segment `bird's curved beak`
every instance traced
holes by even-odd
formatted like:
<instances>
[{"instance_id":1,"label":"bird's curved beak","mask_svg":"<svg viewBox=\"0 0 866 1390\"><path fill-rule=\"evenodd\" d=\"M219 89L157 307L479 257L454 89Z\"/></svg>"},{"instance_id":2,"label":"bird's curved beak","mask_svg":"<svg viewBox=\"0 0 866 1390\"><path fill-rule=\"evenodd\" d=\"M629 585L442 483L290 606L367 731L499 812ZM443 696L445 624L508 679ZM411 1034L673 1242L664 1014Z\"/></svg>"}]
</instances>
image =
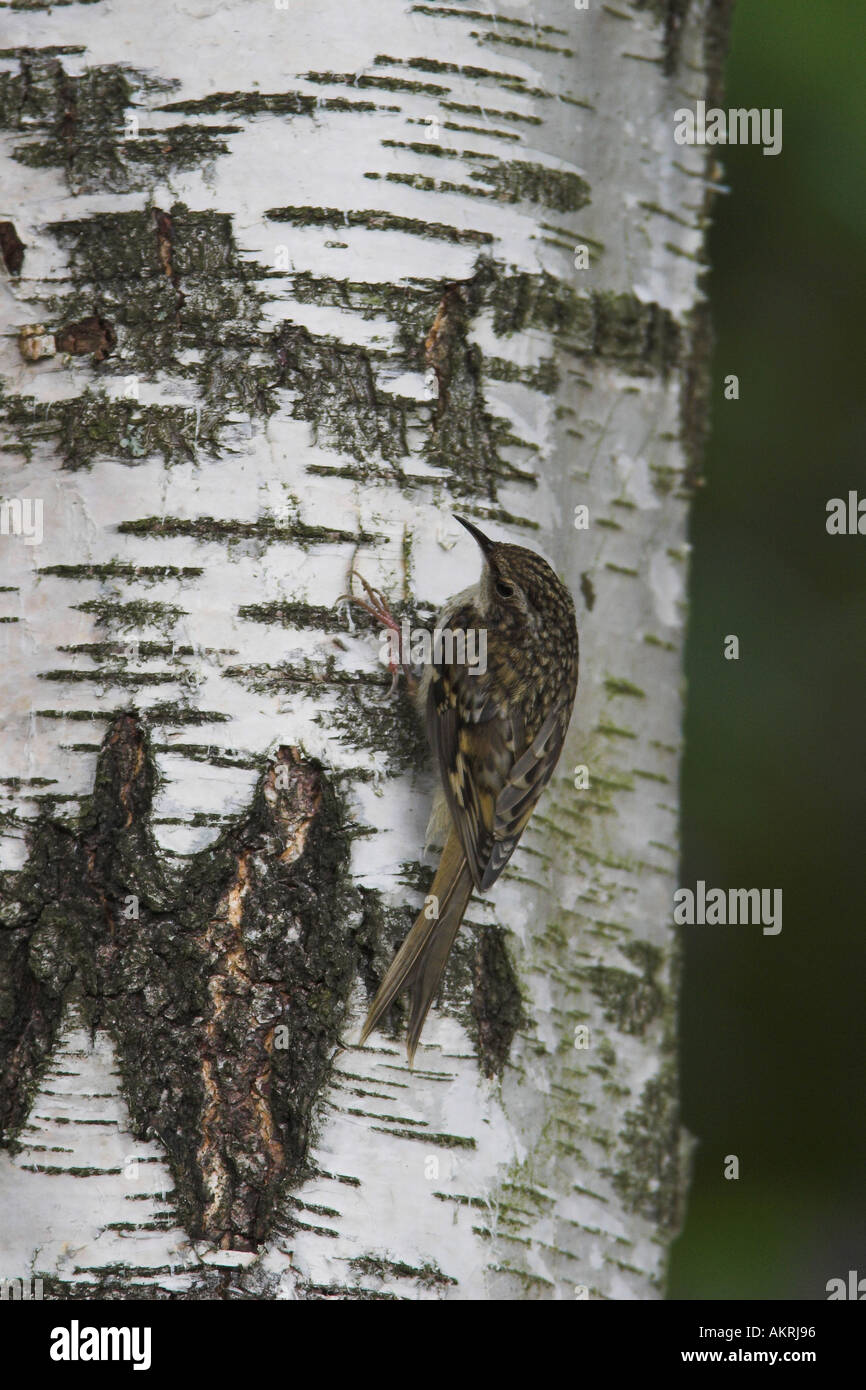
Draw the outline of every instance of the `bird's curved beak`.
<instances>
[{"instance_id":1,"label":"bird's curved beak","mask_svg":"<svg viewBox=\"0 0 866 1390\"><path fill-rule=\"evenodd\" d=\"M454 519L458 521L475 539L485 556L489 557L493 544L473 523L455 514Z\"/></svg>"}]
</instances>

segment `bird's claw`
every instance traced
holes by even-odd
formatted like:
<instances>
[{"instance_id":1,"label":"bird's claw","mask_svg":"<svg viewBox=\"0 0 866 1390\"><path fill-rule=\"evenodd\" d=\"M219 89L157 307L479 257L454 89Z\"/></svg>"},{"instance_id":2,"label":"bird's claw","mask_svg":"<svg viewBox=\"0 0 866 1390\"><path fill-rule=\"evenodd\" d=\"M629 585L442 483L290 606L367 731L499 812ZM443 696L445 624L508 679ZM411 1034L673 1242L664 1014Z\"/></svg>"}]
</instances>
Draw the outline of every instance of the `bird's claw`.
<instances>
[{"instance_id":1,"label":"bird's claw","mask_svg":"<svg viewBox=\"0 0 866 1390\"><path fill-rule=\"evenodd\" d=\"M349 573L350 591L339 596L339 601L345 601L362 608L384 627L398 634L400 655L398 661L390 660L388 664L392 679L385 700L394 698L398 689L400 669L405 676L410 694L414 694L417 689L417 682L404 658L402 646L402 626L394 617L382 592L370 584L358 571L351 569ZM351 592L351 584L354 578L359 579L368 597L363 598Z\"/></svg>"}]
</instances>

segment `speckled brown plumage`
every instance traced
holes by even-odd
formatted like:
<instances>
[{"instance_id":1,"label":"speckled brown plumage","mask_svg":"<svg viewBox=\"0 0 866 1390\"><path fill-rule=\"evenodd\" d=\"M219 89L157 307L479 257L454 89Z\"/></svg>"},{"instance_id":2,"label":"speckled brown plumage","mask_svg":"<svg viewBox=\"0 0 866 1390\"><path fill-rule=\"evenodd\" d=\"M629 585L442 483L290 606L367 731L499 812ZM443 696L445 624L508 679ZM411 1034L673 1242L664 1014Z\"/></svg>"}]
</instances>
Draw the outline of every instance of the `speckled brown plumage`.
<instances>
[{"instance_id":1,"label":"speckled brown plumage","mask_svg":"<svg viewBox=\"0 0 866 1390\"><path fill-rule=\"evenodd\" d=\"M437 618L437 629L486 631L487 667L474 672L468 663L443 656L426 670L419 694L450 820L450 830L426 905L390 967L370 1009L362 1035L362 1043L403 989L412 990L407 1044L411 1063L423 1024L472 891L484 892L492 886L511 856L560 755L576 694L578 675L578 635L572 597L543 557L521 546L492 542L472 524L458 517L480 545L485 561L480 583L455 597Z\"/></svg>"}]
</instances>

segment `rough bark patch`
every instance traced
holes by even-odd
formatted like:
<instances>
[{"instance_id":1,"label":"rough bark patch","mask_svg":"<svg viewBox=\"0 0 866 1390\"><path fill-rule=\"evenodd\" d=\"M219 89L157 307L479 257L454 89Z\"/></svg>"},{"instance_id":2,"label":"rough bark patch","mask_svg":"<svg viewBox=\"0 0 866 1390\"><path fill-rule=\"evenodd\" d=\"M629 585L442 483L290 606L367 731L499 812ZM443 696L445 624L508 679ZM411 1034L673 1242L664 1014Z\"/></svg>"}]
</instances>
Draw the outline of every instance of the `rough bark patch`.
<instances>
[{"instance_id":1,"label":"rough bark patch","mask_svg":"<svg viewBox=\"0 0 866 1390\"><path fill-rule=\"evenodd\" d=\"M3 1082L0 1115L7 1134L23 1123L41 1070L55 1043L63 1005L70 990L80 994L90 1023L106 1027L115 1040L135 1132L164 1144L176 1184L179 1213L189 1232L225 1248L254 1249L268 1236L281 1187L300 1179L305 1169L315 1103L326 1082L359 960L353 929L354 898L344 881L349 844L336 797L322 769L284 746L261 778L248 813L178 871L166 868L152 838L148 821L157 773L146 730L136 713L118 716L103 743L92 797L74 830L45 818L35 833L27 867L7 879L1 923L0 1052Z\"/></svg>"}]
</instances>

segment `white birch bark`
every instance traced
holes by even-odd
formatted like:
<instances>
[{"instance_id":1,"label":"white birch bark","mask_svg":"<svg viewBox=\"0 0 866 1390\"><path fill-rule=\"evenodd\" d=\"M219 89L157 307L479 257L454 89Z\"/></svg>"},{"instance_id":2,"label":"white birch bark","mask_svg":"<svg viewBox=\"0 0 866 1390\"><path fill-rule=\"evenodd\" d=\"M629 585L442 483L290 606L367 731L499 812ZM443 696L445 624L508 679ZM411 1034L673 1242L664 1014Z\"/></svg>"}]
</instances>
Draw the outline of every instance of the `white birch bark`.
<instances>
[{"instance_id":1,"label":"white birch bark","mask_svg":"<svg viewBox=\"0 0 866 1390\"><path fill-rule=\"evenodd\" d=\"M9 902L29 860L26 833L44 815L71 827L93 785L98 745L122 709L141 713L160 773L152 831L176 872L246 813L267 754L284 745L320 762L352 825L347 895L330 917L334 936L368 943L340 1031L355 1038L373 983L421 900L419 869L432 781L401 705L388 706L376 635L338 610L351 564L392 598L430 613L477 576L478 553L451 518L456 510L546 554L575 594L581 638L581 684L565 755L508 871L489 897L471 903L456 963L409 1074L400 1033L341 1053L314 1100L307 1174L283 1185L274 1226L260 1244L188 1238L174 1204L166 1135L129 1114L129 1052L116 1072L117 1024L85 1027L93 991L62 967L69 925L62 911L33 957L34 976L65 1011L23 1127L0 1159L4 1278L42 1276L69 1291L303 1297L503 1298L658 1298L685 1185L674 1054L677 953L670 908L676 868L688 475L700 412L699 284L708 192L705 152L673 144L674 110L707 96L724 5L499 0L496 6L344 0L182 0L162 11L143 0L101 0L100 4L5 12L0 217L12 220L25 247L22 271L3 280L4 498L43 500L43 540L2 535L2 863ZM18 328L40 323L47 334L99 313L118 335L112 355L20 356ZM509 961L524 1013L484 1075L477 1040L498 969L510 1010ZM208 950L234 930L222 982L243 950L244 868L209 925ZM206 1203L218 1204L225 1175L205 1168ZM228 1266L225 1284L202 1281L212 1264ZM575 269L576 246L588 247L589 268ZM221 1007L212 977L203 1009Z\"/></svg>"}]
</instances>

